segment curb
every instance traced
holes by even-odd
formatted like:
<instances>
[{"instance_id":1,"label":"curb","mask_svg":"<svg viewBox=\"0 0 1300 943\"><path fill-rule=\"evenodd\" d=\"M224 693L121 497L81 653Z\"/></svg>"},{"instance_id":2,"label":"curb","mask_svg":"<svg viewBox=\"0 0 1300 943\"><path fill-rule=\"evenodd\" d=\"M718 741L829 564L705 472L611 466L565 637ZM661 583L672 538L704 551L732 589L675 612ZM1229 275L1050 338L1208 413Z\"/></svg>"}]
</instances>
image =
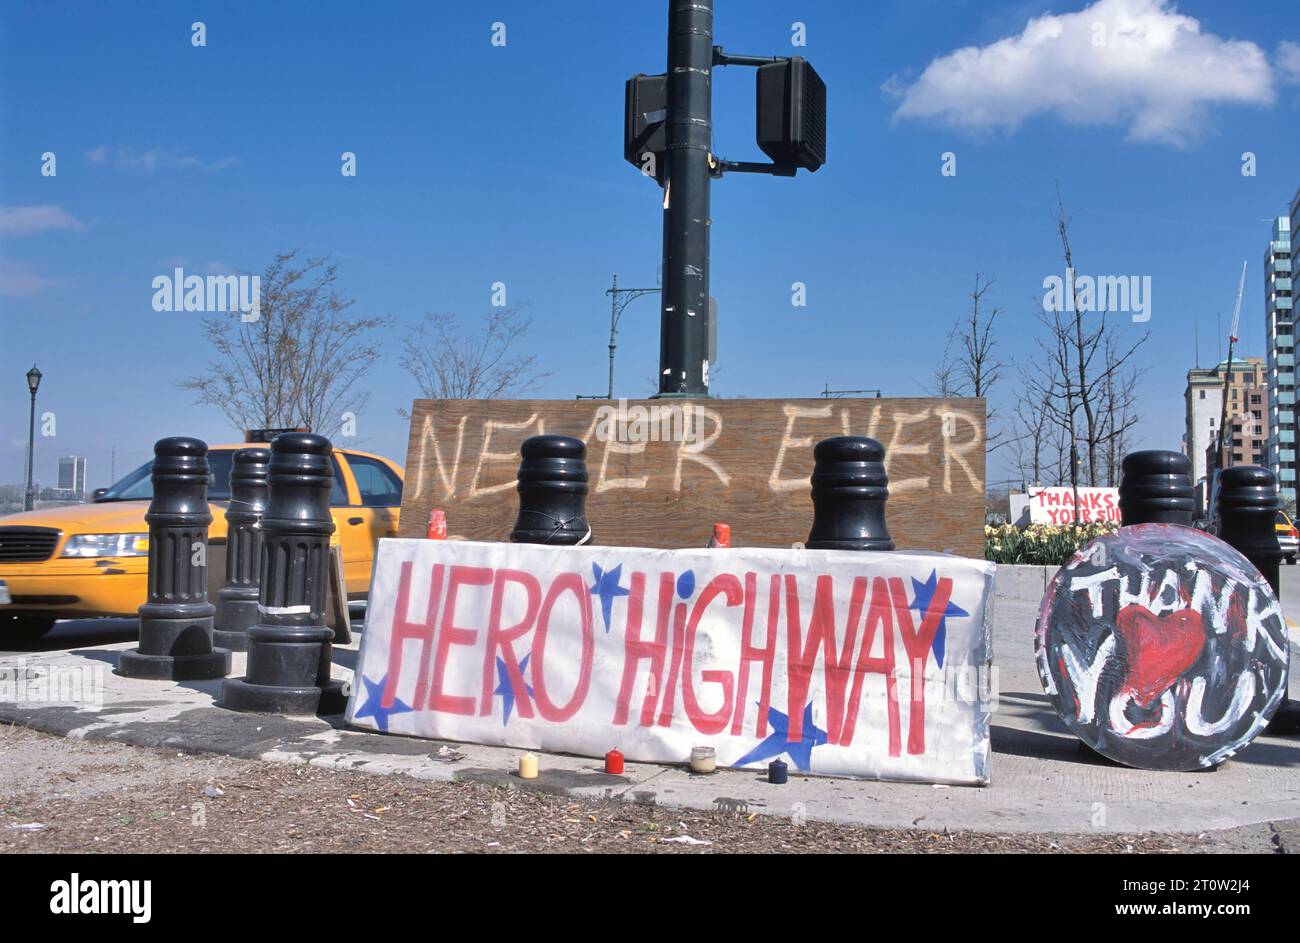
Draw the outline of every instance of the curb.
<instances>
[{"instance_id":1,"label":"curb","mask_svg":"<svg viewBox=\"0 0 1300 943\"><path fill-rule=\"evenodd\" d=\"M523 782L515 773L521 748L419 739L346 728L341 716L292 718L231 712L215 706L222 680L175 683L125 678L112 673L124 644L0 658L0 670L20 668L33 676L73 670L92 673L96 695L79 704L14 701L0 703L0 721L70 738L381 775L401 774L424 780L474 782L595 800L614 800L676 808L765 814L873 828L917 828L984 833L1137 834L1199 833L1273 824L1273 847L1287 851L1300 846L1300 786L1293 774L1300 746L1288 738L1262 737L1214 774L1162 774L1099 763L1078 749L1078 740L1056 726L1045 709L1028 650L1014 645L1001 660L1004 688L992 724L994 759L992 784L980 788L805 776L792 771L788 785L774 786L756 770L723 770L701 777L683 767L627 762L623 776L605 774L600 759L543 752L540 778ZM1005 601L1001 636L1023 633L1037 606L1025 599ZM356 642L335 649L334 677L350 679ZM1023 568L1032 571L1018 578L1035 586L1043 568ZM243 675L245 656L236 652L231 674Z\"/></svg>"}]
</instances>

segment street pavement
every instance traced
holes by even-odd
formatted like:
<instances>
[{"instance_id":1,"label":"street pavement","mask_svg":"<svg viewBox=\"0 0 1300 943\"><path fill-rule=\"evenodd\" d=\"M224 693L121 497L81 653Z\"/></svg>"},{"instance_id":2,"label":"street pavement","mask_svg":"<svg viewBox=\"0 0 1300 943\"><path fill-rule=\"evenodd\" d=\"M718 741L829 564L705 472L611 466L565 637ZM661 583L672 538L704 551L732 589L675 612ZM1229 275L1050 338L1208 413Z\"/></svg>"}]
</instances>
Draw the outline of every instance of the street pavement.
<instances>
[{"instance_id":1,"label":"street pavement","mask_svg":"<svg viewBox=\"0 0 1300 943\"><path fill-rule=\"evenodd\" d=\"M121 650L134 646L130 620L64 622L37 647L0 654L0 668L21 666L30 672L58 667L90 673L102 687L102 705L0 703L0 720L71 737L380 774L404 774L426 780L479 782L589 798L616 799L685 809L743 811L846 824L986 832L1129 833L1195 833L1244 826L1270 826L1276 834L1294 834L1300 815L1300 740L1262 736L1214 772L1162 773L1116 766L1082 748L1060 721L1043 694L1033 662L1033 632L1042 575L1028 570L1000 583L993 628L998 697L992 719L992 783L987 787L951 787L794 776L786 786L771 786L759 772L726 770L700 777L681 767L628 763L624 776L605 775L599 760L544 754L540 778L527 783L514 775L520 750L398 737L345 729L340 718L287 718L232 713L213 706L220 681L175 683L126 679L111 673ZM1283 603L1292 600L1293 621L1300 624L1300 567L1283 567ZM350 678L356 655L355 644L335 649L335 677ZM245 657L236 653L231 675L242 675ZM1300 698L1300 687L1293 682L1291 696Z\"/></svg>"}]
</instances>

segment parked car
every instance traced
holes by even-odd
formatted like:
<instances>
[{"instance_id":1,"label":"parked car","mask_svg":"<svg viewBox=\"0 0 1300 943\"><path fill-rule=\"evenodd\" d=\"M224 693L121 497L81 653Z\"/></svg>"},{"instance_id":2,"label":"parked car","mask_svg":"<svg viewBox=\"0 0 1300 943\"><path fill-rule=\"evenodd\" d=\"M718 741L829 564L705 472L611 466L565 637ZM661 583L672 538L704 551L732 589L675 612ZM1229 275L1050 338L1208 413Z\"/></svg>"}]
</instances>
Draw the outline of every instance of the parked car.
<instances>
[{"instance_id":1,"label":"parked car","mask_svg":"<svg viewBox=\"0 0 1300 943\"><path fill-rule=\"evenodd\" d=\"M1275 524L1277 537L1287 564L1294 565L1300 552L1300 533L1286 511L1278 510Z\"/></svg>"},{"instance_id":2,"label":"parked car","mask_svg":"<svg viewBox=\"0 0 1300 943\"><path fill-rule=\"evenodd\" d=\"M91 503L31 511L0 518L0 642L16 637L29 642L48 632L57 619L134 615L147 596L148 527L144 519L152 494L151 461L137 468L109 488L97 490ZM348 449L335 449L331 510L340 544L348 598L362 598L368 593L377 541L398 532L403 476L402 468L385 457ZM234 451L260 443L213 445L208 454L211 471L208 493L213 520L209 530L210 545L224 545L226 532L224 514L229 498L229 477Z\"/></svg>"}]
</instances>

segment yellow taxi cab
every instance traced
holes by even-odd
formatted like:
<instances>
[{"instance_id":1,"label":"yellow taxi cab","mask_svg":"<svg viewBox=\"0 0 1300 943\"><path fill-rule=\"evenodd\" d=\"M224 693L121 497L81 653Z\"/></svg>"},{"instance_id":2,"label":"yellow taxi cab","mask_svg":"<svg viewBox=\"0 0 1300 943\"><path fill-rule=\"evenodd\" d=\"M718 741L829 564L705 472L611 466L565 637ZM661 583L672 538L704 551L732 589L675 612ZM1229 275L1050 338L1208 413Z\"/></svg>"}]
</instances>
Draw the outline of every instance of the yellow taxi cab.
<instances>
[{"instance_id":1,"label":"yellow taxi cab","mask_svg":"<svg viewBox=\"0 0 1300 943\"><path fill-rule=\"evenodd\" d=\"M1275 522L1275 527L1280 547L1287 564L1294 565L1297 559L1297 554L1300 550L1300 534L1290 516L1284 510L1278 510Z\"/></svg>"},{"instance_id":2,"label":"yellow taxi cab","mask_svg":"<svg viewBox=\"0 0 1300 943\"><path fill-rule=\"evenodd\" d=\"M31 641L46 633L58 619L135 615L147 596L148 527L144 519L152 494L151 460L108 488L97 490L91 503L25 512L0 518L0 646L12 639ZM348 449L334 450L334 481L330 500L349 598L363 598L368 592L378 539L397 535L404 470L385 457ZM208 456L211 469L208 494L213 520L209 529L210 545L224 545L232 456L238 449L266 443L211 445Z\"/></svg>"}]
</instances>

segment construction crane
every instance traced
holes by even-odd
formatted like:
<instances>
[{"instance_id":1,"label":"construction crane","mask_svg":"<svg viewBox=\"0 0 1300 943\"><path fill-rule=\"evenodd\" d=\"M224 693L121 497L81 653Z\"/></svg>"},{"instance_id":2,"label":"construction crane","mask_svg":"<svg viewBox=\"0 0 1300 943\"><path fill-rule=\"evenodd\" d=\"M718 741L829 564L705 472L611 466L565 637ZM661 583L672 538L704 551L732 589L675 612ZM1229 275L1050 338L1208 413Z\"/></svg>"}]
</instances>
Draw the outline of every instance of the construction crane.
<instances>
[{"instance_id":1,"label":"construction crane","mask_svg":"<svg viewBox=\"0 0 1300 943\"><path fill-rule=\"evenodd\" d=\"M1222 395L1221 414L1219 426L1214 471L1217 479L1217 472L1231 463L1231 435L1227 439L1228 447L1225 460L1224 439L1228 413L1229 389L1232 372L1233 351L1236 343L1248 263L1244 260L1235 302L1229 335L1228 353Z\"/></svg>"}]
</instances>

